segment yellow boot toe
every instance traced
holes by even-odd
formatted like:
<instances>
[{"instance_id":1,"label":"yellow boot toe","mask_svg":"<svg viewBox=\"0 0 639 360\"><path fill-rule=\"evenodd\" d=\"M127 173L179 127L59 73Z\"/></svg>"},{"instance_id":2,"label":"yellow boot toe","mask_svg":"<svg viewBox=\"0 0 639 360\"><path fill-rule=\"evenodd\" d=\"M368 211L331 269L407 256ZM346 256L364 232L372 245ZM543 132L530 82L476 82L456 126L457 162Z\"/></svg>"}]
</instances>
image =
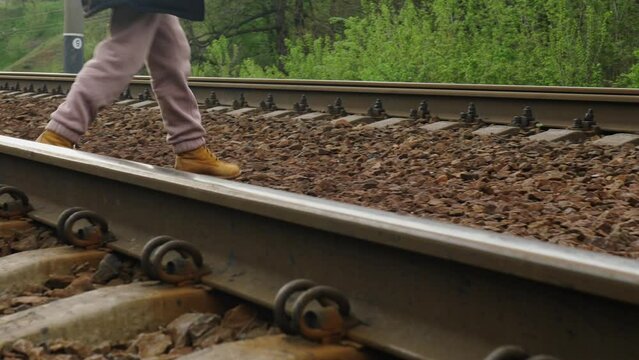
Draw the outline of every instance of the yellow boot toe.
<instances>
[{"instance_id":1,"label":"yellow boot toe","mask_svg":"<svg viewBox=\"0 0 639 360\"><path fill-rule=\"evenodd\" d=\"M36 140L36 142L50 145L68 148L73 148L74 145L72 141L69 140L58 134L48 130L45 130Z\"/></svg>"},{"instance_id":2,"label":"yellow boot toe","mask_svg":"<svg viewBox=\"0 0 639 360\"><path fill-rule=\"evenodd\" d=\"M230 179L238 177L241 173L240 169L237 165L220 160L206 147L203 146L194 150L178 154L176 157L175 169L188 172L219 177L226 179Z\"/></svg>"}]
</instances>

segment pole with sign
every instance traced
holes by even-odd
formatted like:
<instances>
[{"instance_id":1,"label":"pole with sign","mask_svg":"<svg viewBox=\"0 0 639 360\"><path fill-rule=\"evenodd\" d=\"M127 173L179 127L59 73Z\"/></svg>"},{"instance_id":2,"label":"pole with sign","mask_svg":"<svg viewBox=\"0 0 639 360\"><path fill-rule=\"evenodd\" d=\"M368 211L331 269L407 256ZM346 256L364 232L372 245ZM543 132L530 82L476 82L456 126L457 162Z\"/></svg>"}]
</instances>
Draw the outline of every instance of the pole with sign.
<instances>
[{"instance_id":1,"label":"pole with sign","mask_svg":"<svg viewBox=\"0 0 639 360\"><path fill-rule=\"evenodd\" d=\"M78 73L82 68L84 61L84 17L81 0L64 0L64 73Z\"/></svg>"}]
</instances>

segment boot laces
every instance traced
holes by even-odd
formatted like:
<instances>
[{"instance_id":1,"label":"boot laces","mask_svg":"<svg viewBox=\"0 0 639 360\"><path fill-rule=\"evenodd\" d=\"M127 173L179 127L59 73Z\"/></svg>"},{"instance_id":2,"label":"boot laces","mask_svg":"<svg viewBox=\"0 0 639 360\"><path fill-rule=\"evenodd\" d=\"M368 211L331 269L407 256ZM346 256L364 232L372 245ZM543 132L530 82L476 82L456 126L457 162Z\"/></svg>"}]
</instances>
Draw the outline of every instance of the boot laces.
<instances>
[{"instance_id":1,"label":"boot laces","mask_svg":"<svg viewBox=\"0 0 639 360\"><path fill-rule=\"evenodd\" d=\"M216 155L207 147L205 147L207 155L213 159L215 161L219 160L218 159Z\"/></svg>"}]
</instances>

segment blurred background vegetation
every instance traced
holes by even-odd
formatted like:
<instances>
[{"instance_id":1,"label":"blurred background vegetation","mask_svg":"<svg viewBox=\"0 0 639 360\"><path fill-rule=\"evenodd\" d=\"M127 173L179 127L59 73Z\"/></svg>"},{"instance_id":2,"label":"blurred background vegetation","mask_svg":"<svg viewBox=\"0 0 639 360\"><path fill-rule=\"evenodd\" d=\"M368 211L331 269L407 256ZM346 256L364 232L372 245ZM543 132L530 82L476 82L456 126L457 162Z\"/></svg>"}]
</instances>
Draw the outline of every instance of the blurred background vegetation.
<instances>
[{"instance_id":1,"label":"blurred background vegetation","mask_svg":"<svg viewBox=\"0 0 639 360\"><path fill-rule=\"evenodd\" d=\"M194 76L214 76L436 82L587 86L612 86L639 87L639 3L635 0L238 0L231 1L207 0L207 18L204 23L184 22L184 27L192 43ZM0 69L16 71L62 71L62 44L63 0L0 0L0 54ZM86 52L88 59L94 47L106 33L109 13L105 12L86 20Z\"/></svg>"}]
</instances>

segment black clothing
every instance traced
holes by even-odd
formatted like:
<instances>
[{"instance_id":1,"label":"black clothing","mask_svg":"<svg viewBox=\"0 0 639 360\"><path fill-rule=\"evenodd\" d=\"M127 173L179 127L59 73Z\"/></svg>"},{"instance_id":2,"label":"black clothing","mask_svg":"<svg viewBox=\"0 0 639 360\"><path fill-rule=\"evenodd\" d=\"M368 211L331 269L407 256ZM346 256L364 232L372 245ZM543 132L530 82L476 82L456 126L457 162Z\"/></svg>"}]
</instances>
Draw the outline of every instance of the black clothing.
<instances>
[{"instance_id":1,"label":"black clothing","mask_svg":"<svg viewBox=\"0 0 639 360\"><path fill-rule=\"evenodd\" d=\"M82 0L82 2L86 16L90 16L105 9L120 6L128 6L141 12L145 12L164 13L174 15L189 20L202 21L204 18L204 0Z\"/></svg>"}]
</instances>

